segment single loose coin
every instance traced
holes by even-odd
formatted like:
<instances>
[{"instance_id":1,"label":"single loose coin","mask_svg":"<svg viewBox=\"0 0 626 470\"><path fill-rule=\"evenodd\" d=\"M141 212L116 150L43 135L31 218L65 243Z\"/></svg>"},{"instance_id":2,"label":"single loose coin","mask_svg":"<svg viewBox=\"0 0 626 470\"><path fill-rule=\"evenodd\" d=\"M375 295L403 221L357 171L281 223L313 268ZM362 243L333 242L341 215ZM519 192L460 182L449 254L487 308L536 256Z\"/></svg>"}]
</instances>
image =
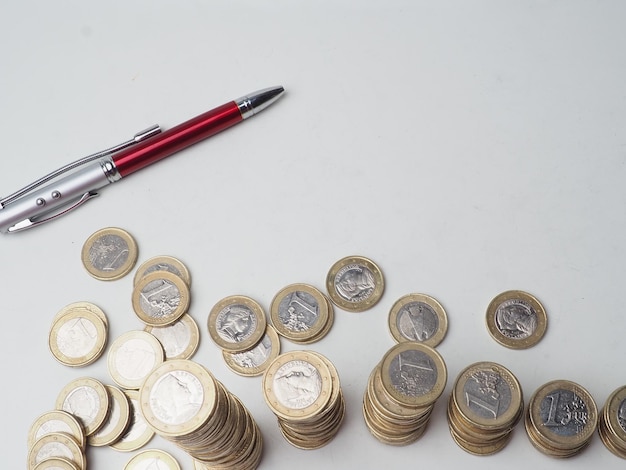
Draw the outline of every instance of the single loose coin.
<instances>
[{"instance_id":1,"label":"single loose coin","mask_svg":"<svg viewBox=\"0 0 626 470\"><path fill-rule=\"evenodd\" d=\"M178 276L186 283L188 287L191 287L191 277L188 268L179 259L169 256L156 256L144 262L137 269L134 278L134 286L138 283L141 278L152 272L159 271L164 271L169 272Z\"/></svg>"},{"instance_id":2,"label":"single loose coin","mask_svg":"<svg viewBox=\"0 0 626 470\"><path fill-rule=\"evenodd\" d=\"M105 385L110 396L110 411L106 421L98 431L90 436L88 440L89 445L94 446L107 446L112 444L121 438L127 430L131 422L131 410L129 400L122 390L114 386L109 385Z\"/></svg>"},{"instance_id":3,"label":"single loose coin","mask_svg":"<svg viewBox=\"0 0 626 470\"><path fill-rule=\"evenodd\" d=\"M280 354L280 340L276 331L271 325L267 325L265 335L255 347L247 351L239 353L233 353L222 350L223 357L228 367L237 374L244 376L257 376L262 374L270 363Z\"/></svg>"},{"instance_id":4,"label":"single loose coin","mask_svg":"<svg viewBox=\"0 0 626 470\"><path fill-rule=\"evenodd\" d=\"M81 424L87 437L95 433L104 423L109 413L110 399L108 392L104 385L96 379L89 377L83 377L74 380L65 386L59 394L56 401L56 409L65 411L75 416Z\"/></svg>"},{"instance_id":5,"label":"single loose coin","mask_svg":"<svg viewBox=\"0 0 626 470\"><path fill-rule=\"evenodd\" d=\"M397 300L391 308L388 320L390 332L397 342L414 341L433 347L437 346L443 339L447 333L448 323L446 312L439 302L431 296L415 293L406 295Z\"/></svg>"},{"instance_id":6,"label":"single loose coin","mask_svg":"<svg viewBox=\"0 0 626 470\"><path fill-rule=\"evenodd\" d=\"M141 278L133 290L132 297L133 309L141 321L148 325L157 326L165 326L175 322L188 310L190 303L190 293L189 288L181 278L167 271L155 271Z\"/></svg>"},{"instance_id":7,"label":"single loose coin","mask_svg":"<svg viewBox=\"0 0 626 470\"><path fill-rule=\"evenodd\" d=\"M138 255L138 250L137 245L133 237L126 231L119 228L112 227L99 230L91 235L84 244L82 250L82 262L88 273L93 277L100 280L117 280L129 273L133 268L136 262Z\"/></svg>"},{"instance_id":8,"label":"single loose coin","mask_svg":"<svg viewBox=\"0 0 626 470\"><path fill-rule=\"evenodd\" d=\"M30 427L28 435L28 447L31 448L34 442L46 434L55 433L59 433L68 435L74 438L79 445L84 448L86 444L86 439L82 426L78 420L71 414L61 410L51 410L39 416Z\"/></svg>"},{"instance_id":9,"label":"single loose coin","mask_svg":"<svg viewBox=\"0 0 626 470\"><path fill-rule=\"evenodd\" d=\"M74 309L57 319L52 325L49 336L49 348L56 360L65 365L73 367L85 366L94 362L103 354L107 340L107 326L98 315L86 309Z\"/></svg>"},{"instance_id":10,"label":"single loose coin","mask_svg":"<svg viewBox=\"0 0 626 470\"><path fill-rule=\"evenodd\" d=\"M108 352L107 361L109 373L117 385L125 389L138 389L152 370L163 362L165 358L163 347L156 337L144 330L135 330L124 333L114 340Z\"/></svg>"},{"instance_id":11,"label":"single loose coin","mask_svg":"<svg viewBox=\"0 0 626 470\"><path fill-rule=\"evenodd\" d=\"M245 296L235 295L224 298L214 305L209 315L207 325L209 333L214 342L222 349L231 352L242 352L250 349L257 345L265 333L267 324L266 316L262 307L254 300Z\"/></svg>"},{"instance_id":12,"label":"single loose coin","mask_svg":"<svg viewBox=\"0 0 626 470\"><path fill-rule=\"evenodd\" d=\"M164 451L156 449L147 449L133 456L127 463L123 470L182 470L176 459L171 455Z\"/></svg>"},{"instance_id":13,"label":"single loose coin","mask_svg":"<svg viewBox=\"0 0 626 470\"><path fill-rule=\"evenodd\" d=\"M527 292L516 290L512 290L501 293L492 300L487 308L486 321L489 333L499 343L509 348L516 349L524 349L533 346L539 342L544 335L547 327L547 317L544 307L536 298Z\"/></svg>"},{"instance_id":14,"label":"single loose coin","mask_svg":"<svg viewBox=\"0 0 626 470\"><path fill-rule=\"evenodd\" d=\"M355 312L362 312L374 306L381 298L385 288L383 275L378 266L370 259L360 256L350 256L337 261L329 270L326 281L326 287L332 302L339 307L345 310Z\"/></svg>"},{"instance_id":15,"label":"single loose coin","mask_svg":"<svg viewBox=\"0 0 626 470\"><path fill-rule=\"evenodd\" d=\"M139 402L139 391L135 390L122 390L129 400L131 411L131 421L128 428L122 437L109 446L117 451L126 452L130 452L138 450L147 444L153 437L155 433L145 420L141 412Z\"/></svg>"},{"instance_id":16,"label":"single loose coin","mask_svg":"<svg viewBox=\"0 0 626 470\"><path fill-rule=\"evenodd\" d=\"M196 351L199 345L199 327L190 314L184 314L177 321L169 325L161 327L146 325L145 330L155 336L161 343L165 352L165 357L167 360L174 359L190 359Z\"/></svg>"}]
</instances>

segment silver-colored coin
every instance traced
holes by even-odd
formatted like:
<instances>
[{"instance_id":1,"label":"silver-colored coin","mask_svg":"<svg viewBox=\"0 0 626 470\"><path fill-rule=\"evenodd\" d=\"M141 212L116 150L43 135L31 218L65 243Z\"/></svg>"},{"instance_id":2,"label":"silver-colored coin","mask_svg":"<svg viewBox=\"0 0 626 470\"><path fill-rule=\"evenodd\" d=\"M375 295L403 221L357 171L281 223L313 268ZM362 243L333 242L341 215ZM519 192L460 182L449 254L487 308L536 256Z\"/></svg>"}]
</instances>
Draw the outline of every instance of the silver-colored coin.
<instances>
[{"instance_id":1,"label":"silver-colored coin","mask_svg":"<svg viewBox=\"0 0 626 470\"><path fill-rule=\"evenodd\" d=\"M517 290L503 292L495 297L490 303L487 309L486 321L489 332L496 341L507 347L515 349L524 349L535 345L544 336L547 326L547 315L541 303L531 294Z\"/></svg>"},{"instance_id":2,"label":"silver-colored coin","mask_svg":"<svg viewBox=\"0 0 626 470\"><path fill-rule=\"evenodd\" d=\"M314 403L320 395L323 383L320 373L314 365L306 361L290 361L278 369L272 383L274 392L278 400L283 406L294 409L302 409L307 407Z\"/></svg>"},{"instance_id":3,"label":"silver-colored coin","mask_svg":"<svg viewBox=\"0 0 626 470\"><path fill-rule=\"evenodd\" d=\"M326 281L326 285L331 301L339 307L348 311L361 312L374 306L380 299L384 291L384 280L381 270L372 260L359 256L350 256L337 261L329 270Z\"/></svg>"},{"instance_id":4,"label":"silver-colored coin","mask_svg":"<svg viewBox=\"0 0 626 470\"><path fill-rule=\"evenodd\" d=\"M132 298L133 309L140 320L149 325L156 326L166 326L176 321L188 310L190 303L190 293L189 288L181 278L171 273L164 271L155 271L141 278L133 289Z\"/></svg>"},{"instance_id":5,"label":"silver-colored coin","mask_svg":"<svg viewBox=\"0 0 626 470\"><path fill-rule=\"evenodd\" d=\"M121 278L131 271L135 264L137 259L138 253L137 245L133 237L126 231L115 227L102 229L96 232L89 237L83 246L82 253L82 261L84 266L90 275L95 278L101 280L113 280Z\"/></svg>"},{"instance_id":6,"label":"silver-colored coin","mask_svg":"<svg viewBox=\"0 0 626 470\"><path fill-rule=\"evenodd\" d=\"M81 423L85 431L85 435L88 437L95 433L104 423L109 412L110 400L108 392L103 384L94 378L86 377L74 380L64 387L57 398L56 404L56 408L67 412L75 416Z\"/></svg>"},{"instance_id":7,"label":"silver-colored coin","mask_svg":"<svg viewBox=\"0 0 626 470\"><path fill-rule=\"evenodd\" d=\"M416 341L434 347L442 341L447 332L448 325L446 312L438 301L432 297L424 294L408 294L397 300L392 307L389 314L389 330L396 341Z\"/></svg>"},{"instance_id":8,"label":"silver-colored coin","mask_svg":"<svg viewBox=\"0 0 626 470\"><path fill-rule=\"evenodd\" d=\"M209 333L214 342L224 350L231 352L242 352L250 349L257 345L266 332L267 321L264 310L257 302L247 296L235 295L224 298L214 305L209 315L207 323Z\"/></svg>"}]
</instances>

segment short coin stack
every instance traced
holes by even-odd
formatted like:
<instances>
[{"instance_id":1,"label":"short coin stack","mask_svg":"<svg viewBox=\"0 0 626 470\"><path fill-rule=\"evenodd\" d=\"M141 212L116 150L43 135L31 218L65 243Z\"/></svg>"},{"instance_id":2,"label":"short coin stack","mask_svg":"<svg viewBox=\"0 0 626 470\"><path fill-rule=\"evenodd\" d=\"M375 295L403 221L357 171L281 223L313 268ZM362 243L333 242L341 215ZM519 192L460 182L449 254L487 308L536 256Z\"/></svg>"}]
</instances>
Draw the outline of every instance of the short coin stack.
<instances>
[{"instance_id":1,"label":"short coin stack","mask_svg":"<svg viewBox=\"0 0 626 470\"><path fill-rule=\"evenodd\" d=\"M525 418L525 425L528 436L531 442L536 449L549 456L559 458L566 458L576 455L588 445L596 429L598 420L597 407L591 395L581 386L573 382L565 380L556 380L545 384L535 391L530 400Z\"/></svg>"},{"instance_id":2,"label":"short coin stack","mask_svg":"<svg viewBox=\"0 0 626 470\"><path fill-rule=\"evenodd\" d=\"M196 460L210 468L246 470L258 468L262 453L262 436L256 423L244 405L219 382L212 375L208 370L196 362L181 359L167 361L154 369L141 387L139 397L140 409L148 424L157 434L174 443L187 452Z\"/></svg>"},{"instance_id":3,"label":"short coin stack","mask_svg":"<svg viewBox=\"0 0 626 470\"><path fill-rule=\"evenodd\" d=\"M28 437L28 445L29 451L27 468L30 470L34 469L38 470L52 468L67 470L82 470L86 468L86 459L85 455L86 445L86 437L82 426L76 417L71 414L61 410L53 410L40 415L31 426Z\"/></svg>"},{"instance_id":4,"label":"short coin stack","mask_svg":"<svg viewBox=\"0 0 626 470\"><path fill-rule=\"evenodd\" d=\"M319 448L330 442L336 435L339 430L345 414L345 404L338 374L333 364L325 356L313 351L294 351L277 356L267 368L263 377L263 391L266 402L277 417L279 427L285 439L294 446L306 450Z\"/></svg>"},{"instance_id":5,"label":"short coin stack","mask_svg":"<svg viewBox=\"0 0 626 470\"><path fill-rule=\"evenodd\" d=\"M391 348L384 356L381 362L375 367L370 375L363 401L363 413L366 424L372 435L385 444L400 446L409 444L416 441L424 434L435 404L445 388L447 380L447 369L444 361L438 352L429 346L414 342L403 342Z\"/></svg>"},{"instance_id":6,"label":"short coin stack","mask_svg":"<svg viewBox=\"0 0 626 470\"><path fill-rule=\"evenodd\" d=\"M606 401L599 418L598 432L602 441L609 450L619 457L626 459L626 386L622 386L613 392Z\"/></svg>"},{"instance_id":7,"label":"short coin stack","mask_svg":"<svg viewBox=\"0 0 626 470\"><path fill-rule=\"evenodd\" d=\"M522 389L516 377L505 367L493 362L479 362L469 366L460 373L454 385L448 404L447 415L450 432L454 440L463 450L474 455L491 455L503 449L511 439L513 429L522 417L524 408Z\"/></svg>"}]
</instances>

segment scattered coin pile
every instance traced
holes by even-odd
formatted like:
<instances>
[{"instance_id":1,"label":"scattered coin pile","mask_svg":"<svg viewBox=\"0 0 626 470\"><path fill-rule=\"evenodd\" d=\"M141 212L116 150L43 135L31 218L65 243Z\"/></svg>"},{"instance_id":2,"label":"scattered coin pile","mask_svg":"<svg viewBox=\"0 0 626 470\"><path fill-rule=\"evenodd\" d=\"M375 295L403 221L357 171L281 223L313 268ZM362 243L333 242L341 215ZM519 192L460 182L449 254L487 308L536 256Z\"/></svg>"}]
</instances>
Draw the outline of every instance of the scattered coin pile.
<instances>
[{"instance_id":1,"label":"scattered coin pile","mask_svg":"<svg viewBox=\"0 0 626 470\"><path fill-rule=\"evenodd\" d=\"M388 324L391 335L398 342L412 341L435 347L443 340L447 332L448 324L447 315L444 309L438 301L432 297L424 294L413 293L403 296L394 303L389 313Z\"/></svg>"},{"instance_id":2,"label":"scattered coin pile","mask_svg":"<svg viewBox=\"0 0 626 470\"><path fill-rule=\"evenodd\" d=\"M469 366L460 373L455 383L448 402L447 415L450 432L455 442L466 452L476 455L491 455L503 449L508 443L512 435L512 430L522 417L524 408L522 389L515 376L507 368L492 362L479 362Z\"/></svg>"},{"instance_id":3,"label":"scattered coin pile","mask_svg":"<svg viewBox=\"0 0 626 470\"><path fill-rule=\"evenodd\" d=\"M319 448L329 443L336 435L343 421L345 413L345 403L337 371L332 363L325 356L313 351L295 351L282 354L272 361L263 375L263 390L265 401L277 417L279 428L285 439L295 447L308 450Z\"/></svg>"},{"instance_id":4,"label":"scattered coin pile","mask_svg":"<svg viewBox=\"0 0 626 470\"><path fill-rule=\"evenodd\" d=\"M622 386L614 391L608 398L603 408L599 418L598 429L599 435L602 441L609 450L619 457L626 459L626 386Z\"/></svg>"},{"instance_id":5,"label":"scattered coin pile","mask_svg":"<svg viewBox=\"0 0 626 470\"><path fill-rule=\"evenodd\" d=\"M363 413L366 425L373 436L385 444L400 446L409 444L419 439L425 432L433 409L437 400L442 394L447 382L447 370L444 360L436 350L423 344L408 341L397 344L388 351L370 375L363 400Z\"/></svg>"},{"instance_id":6,"label":"scattered coin pile","mask_svg":"<svg viewBox=\"0 0 626 470\"><path fill-rule=\"evenodd\" d=\"M525 427L530 441L535 448L541 452L552 457L565 458L576 455L588 445L596 429L598 421L597 407L591 395L582 387L576 383L565 380L556 380L545 384L535 391L530 400L525 418Z\"/></svg>"},{"instance_id":7,"label":"scattered coin pile","mask_svg":"<svg viewBox=\"0 0 626 470\"><path fill-rule=\"evenodd\" d=\"M181 359L167 361L155 368L142 385L139 398L141 411L147 422L157 434L179 446L191 455L195 460L209 468L235 468L239 470L255 469L259 464L262 454L263 440L258 426L244 405L219 382L212 375L208 370L196 362Z\"/></svg>"}]
</instances>

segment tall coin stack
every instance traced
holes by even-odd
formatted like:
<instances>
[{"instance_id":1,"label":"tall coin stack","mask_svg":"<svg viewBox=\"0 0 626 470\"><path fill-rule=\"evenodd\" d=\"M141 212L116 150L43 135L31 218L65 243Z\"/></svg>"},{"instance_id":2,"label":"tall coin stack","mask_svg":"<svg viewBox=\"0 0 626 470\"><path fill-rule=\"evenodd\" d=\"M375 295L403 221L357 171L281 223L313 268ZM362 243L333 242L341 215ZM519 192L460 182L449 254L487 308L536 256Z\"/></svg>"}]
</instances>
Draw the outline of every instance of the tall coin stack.
<instances>
[{"instance_id":1,"label":"tall coin stack","mask_svg":"<svg viewBox=\"0 0 626 470\"><path fill-rule=\"evenodd\" d=\"M598 420L597 407L591 395L582 387L576 383L565 380L556 380L547 383L537 389L530 400L525 418L525 425L528 436L534 447L541 452L552 457L565 458L576 455L588 445L596 429Z\"/></svg>"},{"instance_id":2,"label":"tall coin stack","mask_svg":"<svg viewBox=\"0 0 626 470\"><path fill-rule=\"evenodd\" d=\"M626 459L626 386L622 386L613 392L606 401L599 419L598 431L601 439L607 448L617 456Z\"/></svg>"},{"instance_id":3,"label":"tall coin stack","mask_svg":"<svg viewBox=\"0 0 626 470\"><path fill-rule=\"evenodd\" d=\"M391 348L385 355L380 363L375 367L370 375L363 401L363 411L365 422L372 435L385 444L400 446L410 444L420 438L425 431L435 404L445 388L447 380L447 371L445 363L439 353L429 346L414 342L403 342Z\"/></svg>"},{"instance_id":4,"label":"tall coin stack","mask_svg":"<svg viewBox=\"0 0 626 470\"><path fill-rule=\"evenodd\" d=\"M277 417L279 427L285 439L294 446L305 450L319 448L330 442L339 430L345 414L345 404L338 374L333 364L324 356L313 351L294 351L280 355L270 363L263 376L263 391L266 402Z\"/></svg>"},{"instance_id":5,"label":"tall coin stack","mask_svg":"<svg viewBox=\"0 0 626 470\"><path fill-rule=\"evenodd\" d=\"M474 455L491 455L503 449L508 443L512 435L512 431L523 415L524 406L522 389L516 377L505 367L493 362L479 362L469 366L460 373L454 385L448 404L447 415L450 432L454 440L463 450Z\"/></svg>"},{"instance_id":6,"label":"tall coin stack","mask_svg":"<svg viewBox=\"0 0 626 470\"><path fill-rule=\"evenodd\" d=\"M198 462L209 468L218 467L224 469L248 470L258 468L262 453L262 436L256 423L243 404L217 381L207 369L195 362L181 359L167 361L155 368L145 381L140 391L140 408L147 422L157 434L174 443L186 451Z\"/></svg>"}]
</instances>

